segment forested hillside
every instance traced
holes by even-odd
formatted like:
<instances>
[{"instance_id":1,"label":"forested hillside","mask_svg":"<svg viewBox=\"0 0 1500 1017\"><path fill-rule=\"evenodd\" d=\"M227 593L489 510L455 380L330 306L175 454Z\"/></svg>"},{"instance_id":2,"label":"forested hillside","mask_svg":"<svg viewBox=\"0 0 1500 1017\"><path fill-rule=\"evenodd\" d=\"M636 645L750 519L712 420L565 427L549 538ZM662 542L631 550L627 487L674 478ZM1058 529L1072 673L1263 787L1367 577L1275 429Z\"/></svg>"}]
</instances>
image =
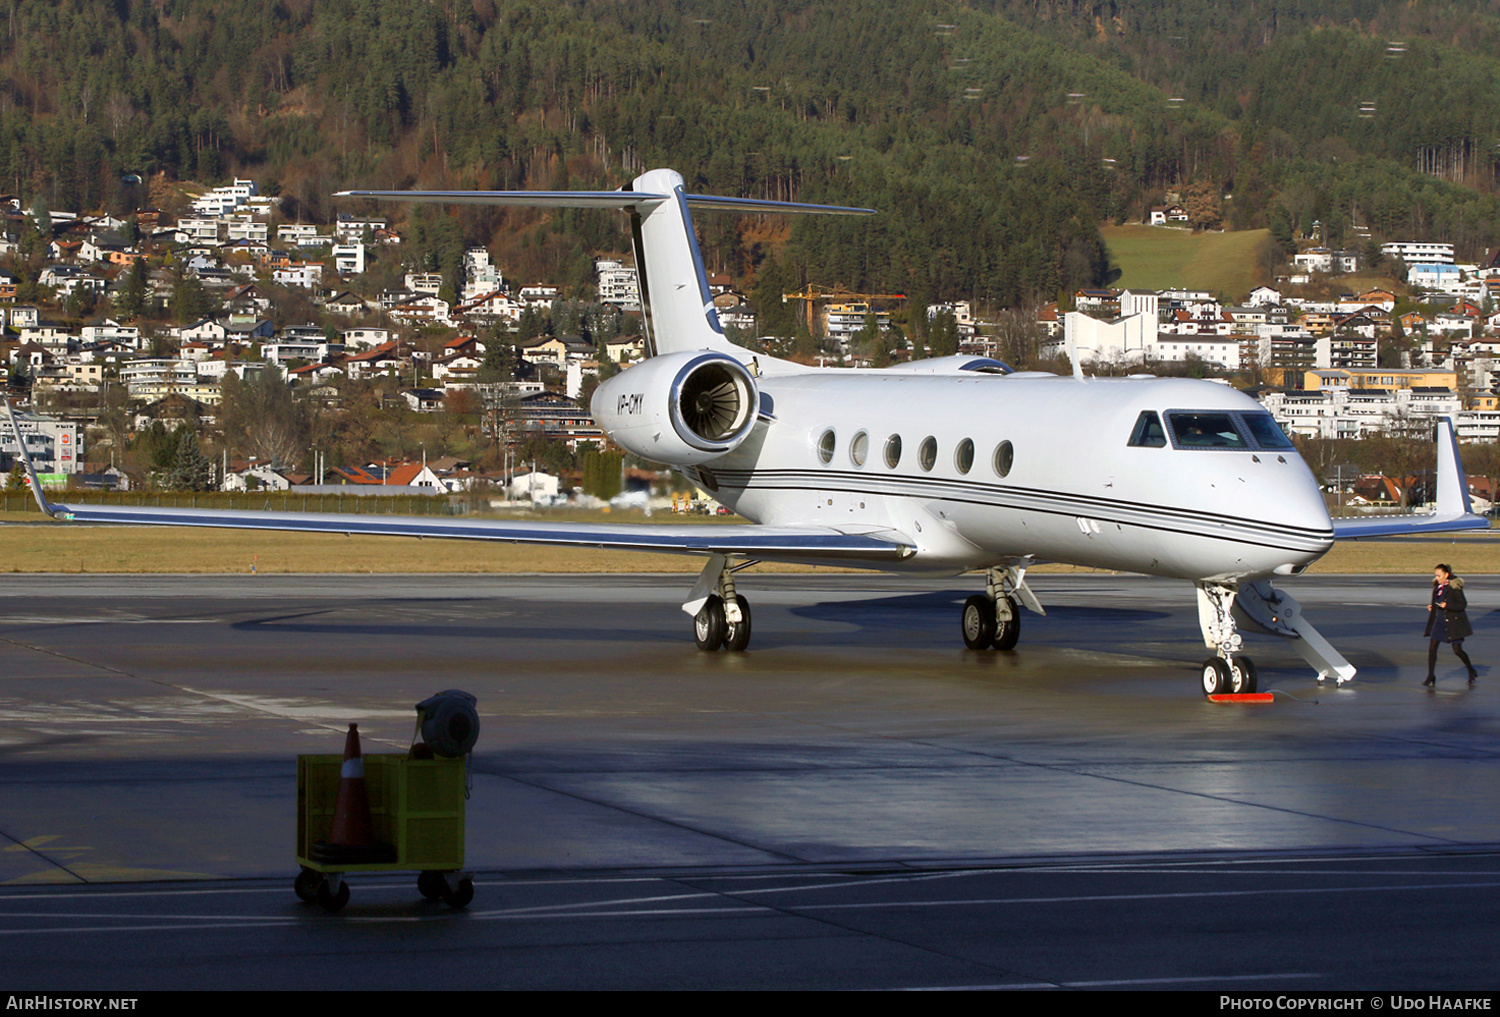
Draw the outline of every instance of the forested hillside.
<instances>
[{"instance_id":1,"label":"forested hillside","mask_svg":"<svg viewBox=\"0 0 1500 1017\"><path fill-rule=\"evenodd\" d=\"M786 244L779 225L725 217L701 224L710 259L745 282L761 274L767 291L809 280L932 298L967 296L1009 305L1110 278L1099 224L1136 218L1168 190L1211 186L1233 227L1270 227L1279 238L1323 220L1334 243L1356 221L1394 239L1452 239L1466 255L1500 240L1496 177L1500 121L1500 3L1351 0L1250 2L1027 0L819 3L778 0L278 0L12 0L0 39L0 188L55 208L125 211L171 197L171 181L217 182L253 174L292 216L324 221L334 213L330 193L344 187L516 188L615 187L646 167L672 165L703 191L879 206L886 214L866 222L799 221ZM618 223L600 214L427 211L407 225L413 257L448 270L466 243L491 243L511 274L582 282L592 254L625 247Z\"/></svg>"}]
</instances>

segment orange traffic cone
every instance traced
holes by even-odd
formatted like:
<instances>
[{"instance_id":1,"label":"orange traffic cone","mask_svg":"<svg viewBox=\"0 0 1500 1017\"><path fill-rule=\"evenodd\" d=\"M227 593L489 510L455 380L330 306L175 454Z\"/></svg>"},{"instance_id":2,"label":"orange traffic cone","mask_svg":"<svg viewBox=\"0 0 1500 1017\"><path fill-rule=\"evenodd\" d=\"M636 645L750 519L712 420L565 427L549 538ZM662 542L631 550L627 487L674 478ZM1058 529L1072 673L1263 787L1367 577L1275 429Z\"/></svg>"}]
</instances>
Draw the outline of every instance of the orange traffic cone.
<instances>
[{"instance_id":1,"label":"orange traffic cone","mask_svg":"<svg viewBox=\"0 0 1500 1017\"><path fill-rule=\"evenodd\" d=\"M316 844L312 850L313 859L320 862L353 864L394 861L394 848L376 842L364 771L364 763L356 724L351 723L347 734L339 788L331 828L327 841Z\"/></svg>"},{"instance_id":2,"label":"orange traffic cone","mask_svg":"<svg viewBox=\"0 0 1500 1017\"><path fill-rule=\"evenodd\" d=\"M357 724L351 723L346 738L340 785L328 842L331 846L352 848L373 846L375 842Z\"/></svg>"}]
</instances>

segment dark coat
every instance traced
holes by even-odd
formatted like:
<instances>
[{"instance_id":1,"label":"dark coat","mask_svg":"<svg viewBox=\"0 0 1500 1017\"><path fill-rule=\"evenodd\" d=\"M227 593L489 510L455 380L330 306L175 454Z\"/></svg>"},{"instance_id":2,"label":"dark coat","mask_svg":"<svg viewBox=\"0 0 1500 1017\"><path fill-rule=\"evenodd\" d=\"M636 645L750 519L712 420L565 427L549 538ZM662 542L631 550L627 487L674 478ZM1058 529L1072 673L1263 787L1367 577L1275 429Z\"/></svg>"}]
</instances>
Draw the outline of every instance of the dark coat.
<instances>
[{"instance_id":1,"label":"dark coat","mask_svg":"<svg viewBox=\"0 0 1500 1017\"><path fill-rule=\"evenodd\" d=\"M1472 635L1473 631L1466 615L1466 598L1463 592L1464 581L1458 577L1452 577L1444 598L1445 608L1436 608L1438 584L1434 581L1433 598L1434 610L1430 611L1424 635L1430 637L1435 623L1438 610L1443 611L1445 617L1446 637L1447 642L1455 642Z\"/></svg>"}]
</instances>

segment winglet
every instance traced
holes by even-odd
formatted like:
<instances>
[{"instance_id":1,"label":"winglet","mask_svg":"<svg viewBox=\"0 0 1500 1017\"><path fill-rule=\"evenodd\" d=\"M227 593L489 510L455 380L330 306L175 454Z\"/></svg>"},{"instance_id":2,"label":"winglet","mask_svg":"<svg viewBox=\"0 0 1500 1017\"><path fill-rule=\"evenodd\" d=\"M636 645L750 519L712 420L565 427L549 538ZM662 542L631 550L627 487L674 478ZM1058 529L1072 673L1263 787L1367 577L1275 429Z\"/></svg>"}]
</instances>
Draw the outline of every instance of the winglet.
<instances>
[{"instance_id":1,"label":"winglet","mask_svg":"<svg viewBox=\"0 0 1500 1017\"><path fill-rule=\"evenodd\" d=\"M1471 514L1473 510L1465 471L1463 467L1457 442L1455 425L1452 417L1440 417L1437 424L1436 441L1437 446L1436 511L1437 516L1459 516Z\"/></svg>"},{"instance_id":2,"label":"winglet","mask_svg":"<svg viewBox=\"0 0 1500 1017\"><path fill-rule=\"evenodd\" d=\"M47 500L37 477L17 421L14 408L9 399L4 399L12 431L16 441L20 456L27 474L32 492L42 512L51 518L57 518L61 511Z\"/></svg>"}]
</instances>

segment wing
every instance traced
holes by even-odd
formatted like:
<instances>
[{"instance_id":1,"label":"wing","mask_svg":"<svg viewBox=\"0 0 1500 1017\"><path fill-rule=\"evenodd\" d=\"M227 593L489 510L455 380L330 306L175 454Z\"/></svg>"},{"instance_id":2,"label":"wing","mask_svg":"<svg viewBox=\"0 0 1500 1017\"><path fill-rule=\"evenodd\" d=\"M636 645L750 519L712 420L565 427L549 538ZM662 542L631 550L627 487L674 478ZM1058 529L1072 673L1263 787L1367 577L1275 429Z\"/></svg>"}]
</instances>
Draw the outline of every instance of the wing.
<instances>
[{"instance_id":1,"label":"wing","mask_svg":"<svg viewBox=\"0 0 1500 1017\"><path fill-rule=\"evenodd\" d=\"M243 529L477 540L679 554L741 556L769 560L814 563L878 564L903 559L915 554L914 542L897 531L875 527L817 527L738 525L579 524L350 514L139 507L52 503L43 492L21 437L13 408L7 399L5 405L35 499L43 512L53 518L73 522Z\"/></svg>"},{"instance_id":2,"label":"wing","mask_svg":"<svg viewBox=\"0 0 1500 1017\"><path fill-rule=\"evenodd\" d=\"M605 548L631 551L699 555L719 554L783 561L871 564L903 559L916 551L911 541L895 531L871 528L779 527L751 525L581 524L409 516L376 516L356 514L161 508L47 503L43 510L57 518L76 522L223 528L475 540L571 547Z\"/></svg>"},{"instance_id":3,"label":"wing","mask_svg":"<svg viewBox=\"0 0 1500 1017\"><path fill-rule=\"evenodd\" d=\"M1435 512L1421 515L1353 518L1334 520L1334 535L1337 540L1489 529L1489 521L1473 512L1466 477L1459 453L1453 421L1447 417L1438 419L1436 436L1437 456L1437 494Z\"/></svg>"}]
</instances>

